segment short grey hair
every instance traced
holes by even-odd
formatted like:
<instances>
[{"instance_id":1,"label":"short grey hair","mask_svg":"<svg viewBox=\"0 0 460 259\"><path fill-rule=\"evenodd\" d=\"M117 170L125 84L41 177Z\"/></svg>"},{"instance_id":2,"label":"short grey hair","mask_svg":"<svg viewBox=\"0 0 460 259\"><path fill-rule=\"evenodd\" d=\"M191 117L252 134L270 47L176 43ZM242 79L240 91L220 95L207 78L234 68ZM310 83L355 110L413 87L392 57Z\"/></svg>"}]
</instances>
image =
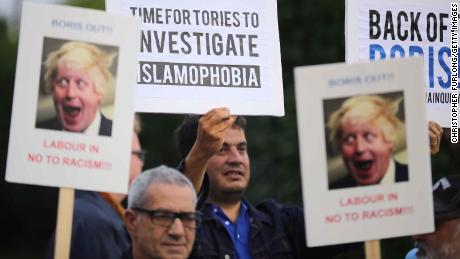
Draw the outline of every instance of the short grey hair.
<instances>
[{"instance_id":1,"label":"short grey hair","mask_svg":"<svg viewBox=\"0 0 460 259\"><path fill-rule=\"evenodd\" d=\"M194 201L195 205L197 201L195 190L190 180L179 171L173 168L162 165L151 169L144 171L141 175L136 178L130 187L128 195L128 208L143 207L145 200L145 193L148 188L153 184L162 183L179 186L183 186L187 187L191 190L193 194Z\"/></svg>"}]
</instances>

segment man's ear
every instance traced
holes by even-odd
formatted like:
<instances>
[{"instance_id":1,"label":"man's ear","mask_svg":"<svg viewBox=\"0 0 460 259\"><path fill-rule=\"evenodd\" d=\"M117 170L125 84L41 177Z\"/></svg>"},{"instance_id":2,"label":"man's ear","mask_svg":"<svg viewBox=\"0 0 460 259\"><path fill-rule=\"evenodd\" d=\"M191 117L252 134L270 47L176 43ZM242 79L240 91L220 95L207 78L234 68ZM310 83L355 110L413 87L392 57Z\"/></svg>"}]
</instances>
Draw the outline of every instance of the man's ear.
<instances>
[{"instance_id":1,"label":"man's ear","mask_svg":"<svg viewBox=\"0 0 460 259\"><path fill-rule=\"evenodd\" d=\"M136 238L136 227L137 221L136 223L137 214L133 211L129 209L126 209L124 215L124 219L125 225L133 240L134 239Z\"/></svg>"}]
</instances>

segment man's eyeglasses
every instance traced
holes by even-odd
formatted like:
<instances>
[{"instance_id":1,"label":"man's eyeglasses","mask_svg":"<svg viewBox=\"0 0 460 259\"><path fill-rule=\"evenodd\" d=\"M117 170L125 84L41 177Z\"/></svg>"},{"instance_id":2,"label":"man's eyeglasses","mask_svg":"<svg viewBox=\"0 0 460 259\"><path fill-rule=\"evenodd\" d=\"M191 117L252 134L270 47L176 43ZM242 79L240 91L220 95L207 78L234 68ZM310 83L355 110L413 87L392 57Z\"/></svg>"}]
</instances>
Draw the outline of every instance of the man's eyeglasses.
<instances>
[{"instance_id":1,"label":"man's eyeglasses","mask_svg":"<svg viewBox=\"0 0 460 259\"><path fill-rule=\"evenodd\" d=\"M147 156L147 151L143 150L132 150L131 154L136 156L143 162L145 162L146 154Z\"/></svg>"},{"instance_id":2,"label":"man's eyeglasses","mask_svg":"<svg viewBox=\"0 0 460 259\"><path fill-rule=\"evenodd\" d=\"M191 229L195 229L201 220L201 214L198 212L183 212L177 213L169 211L163 210L149 210L141 208L132 208L132 210L142 213L147 214L150 218L153 225L164 227L169 227L172 225L176 218L180 219L184 227L190 228Z\"/></svg>"}]
</instances>

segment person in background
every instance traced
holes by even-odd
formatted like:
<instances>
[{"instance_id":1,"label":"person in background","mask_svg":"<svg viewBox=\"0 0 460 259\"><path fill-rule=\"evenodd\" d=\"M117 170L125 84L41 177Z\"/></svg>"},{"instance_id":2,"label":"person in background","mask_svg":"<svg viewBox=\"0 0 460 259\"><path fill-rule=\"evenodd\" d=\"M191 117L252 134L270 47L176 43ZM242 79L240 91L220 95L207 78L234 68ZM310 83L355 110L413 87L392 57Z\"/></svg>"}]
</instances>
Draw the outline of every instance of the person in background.
<instances>
[{"instance_id":1,"label":"person in background","mask_svg":"<svg viewBox=\"0 0 460 259\"><path fill-rule=\"evenodd\" d=\"M433 186L434 215L435 219L435 231L432 233L416 235L412 237L416 243L416 247L407 254L406 259L456 259L460 258L460 175L451 175L438 180Z\"/></svg>"},{"instance_id":2,"label":"person in background","mask_svg":"<svg viewBox=\"0 0 460 259\"><path fill-rule=\"evenodd\" d=\"M190 258L283 258L332 258L350 247L346 245L311 248L306 247L303 208L296 206L286 206L269 199L255 206L243 197L248 186L250 178L250 159L248 153L248 143L245 136L246 120L242 117L230 116L228 108L217 108L211 110L202 116L192 116L186 119L179 127L176 132L181 155L183 159L179 166L182 172L190 179L196 190L201 190L199 209L203 215L201 224L197 229L196 240Z\"/></svg>"},{"instance_id":3,"label":"person in background","mask_svg":"<svg viewBox=\"0 0 460 259\"><path fill-rule=\"evenodd\" d=\"M125 228L123 221L124 209L121 203L127 196L124 194L87 191L78 190L75 195L75 199L73 215L70 259L77 259L87 258L96 259L114 259L121 258L125 250L129 248L130 242L129 235ZM136 116L132 138L130 170L129 175L129 186L134 179L139 176L142 170L145 152L141 148L138 136L141 130L140 118ZM46 259L50 259L54 258L54 234L51 240Z\"/></svg>"},{"instance_id":4,"label":"person in background","mask_svg":"<svg viewBox=\"0 0 460 259\"><path fill-rule=\"evenodd\" d=\"M114 78L110 70L110 66L115 55L104 52L94 45L82 42L71 41L64 44L57 50L48 54L45 64L45 91L52 94L56 113L56 117L41 122L37 122L36 127L45 129L60 130L75 132L79 132L91 135L111 136L112 128L112 121L103 115L100 110L103 99L108 90L114 88L115 82Z\"/></svg>"},{"instance_id":5,"label":"person in background","mask_svg":"<svg viewBox=\"0 0 460 259\"><path fill-rule=\"evenodd\" d=\"M125 224L130 234L132 241L132 248L126 251L124 258L145 259L167 258L170 259L184 259L189 257L195 238L195 230L199 223L200 215L195 209L196 203L196 194L193 186L187 178L175 169L164 166L160 166L143 172L133 183L129 191L128 200L128 208L125 212Z\"/></svg>"}]
</instances>

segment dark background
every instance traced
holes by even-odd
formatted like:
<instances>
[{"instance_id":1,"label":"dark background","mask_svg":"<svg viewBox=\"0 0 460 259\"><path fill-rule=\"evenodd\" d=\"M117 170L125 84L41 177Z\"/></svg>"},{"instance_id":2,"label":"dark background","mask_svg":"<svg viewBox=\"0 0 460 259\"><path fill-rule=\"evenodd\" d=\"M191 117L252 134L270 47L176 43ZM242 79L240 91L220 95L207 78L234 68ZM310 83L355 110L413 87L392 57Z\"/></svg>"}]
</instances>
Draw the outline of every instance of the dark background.
<instances>
[{"instance_id":1,"label":"dark background","mask_svg":"<svg viewBox=\"0 0 460 259\"><path fill-rule=\"evenodd\" d=\"M345 16L344 1L336 0L278 0L278 13L281 48L286 116L282 118L264 117L249 117L247 135L251 160L252 179L247 196L253 203L272 196L283 203L301 204L301 187L293 78L293 70L294 66L340 62L344 62L344 20ZM7 183L4 179L8 143L18 41L16 34L7 30L5 21L0 20L0 170L0 204L1 208L0 223L2 234L0 238L0 258L43 258L50 234L55 226L58 188L53 188ZM145 129L141 135L142 146L149 151L145 168L149 168L163 163L174 167L178 162L178 153L174 145L173 131L182 118L178 115L141 114ZM435 180L449 173L459 173L460 153L459 145L451 145L449 131L445 130L440 153L432 158L433 179ZM382 239L382 255L383 259L403 258L412 245L412 241L408 238ZM69 1L70 5L104 9L104 0L90 1ZM363 258L363 250L348 253L340 258ZM24 136L23 145L27 145L28 136Z\"/></svg>"}]
</instances>

